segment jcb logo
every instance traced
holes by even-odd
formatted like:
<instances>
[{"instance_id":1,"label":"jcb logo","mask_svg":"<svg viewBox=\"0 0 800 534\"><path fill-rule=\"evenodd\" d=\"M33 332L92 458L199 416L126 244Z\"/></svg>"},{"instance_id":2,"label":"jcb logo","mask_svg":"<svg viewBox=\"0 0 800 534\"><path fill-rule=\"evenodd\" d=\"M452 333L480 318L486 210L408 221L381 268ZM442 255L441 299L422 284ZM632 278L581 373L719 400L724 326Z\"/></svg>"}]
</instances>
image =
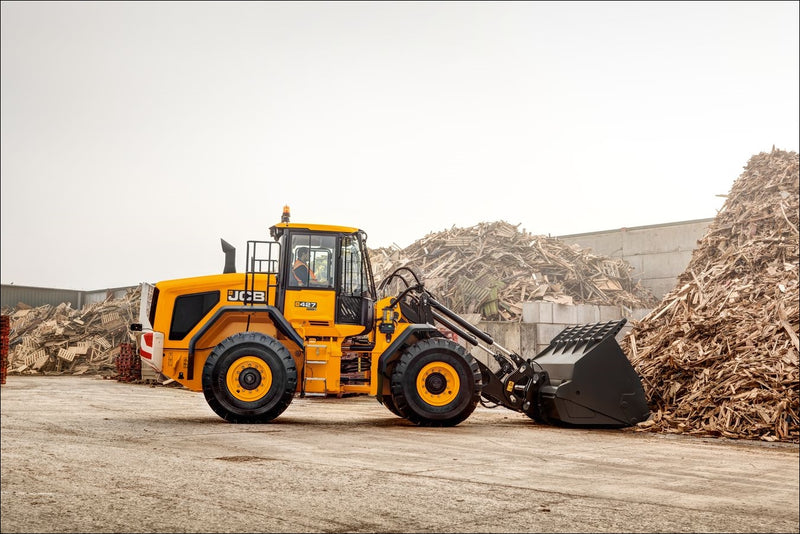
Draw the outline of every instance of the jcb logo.
<instances>
[{"instance_id":1,"label":"jcb logo","mask_svg":"<svg viewBox=\"0 0 800 534\"><path fill-rule=\"evenodd\" d=\"M317 306L317 302L301 301L295 301L295 307L301 307L306 309L310 311L316 310Z\"/></svg>"},{"instance_id":2,"label":"jcb logo","mask_svg":"<svg viewBox=\"0 0 800 534\"><path fill-rule=\"evenodd\" d=\"M262 291L256 291L252 292L243 290L228 290L227 295L227 301L244 302L266 302L266 292Z\"/></svg>"}]
</instances>

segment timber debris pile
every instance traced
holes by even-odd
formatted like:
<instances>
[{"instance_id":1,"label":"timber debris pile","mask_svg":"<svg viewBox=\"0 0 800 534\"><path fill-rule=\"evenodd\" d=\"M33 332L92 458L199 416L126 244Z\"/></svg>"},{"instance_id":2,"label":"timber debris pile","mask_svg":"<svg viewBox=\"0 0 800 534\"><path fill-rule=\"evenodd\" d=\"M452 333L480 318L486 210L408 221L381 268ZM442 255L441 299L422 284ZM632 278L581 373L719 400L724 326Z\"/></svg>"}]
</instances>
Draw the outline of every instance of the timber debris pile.
<instances>
[{"instance_id":1,"label":"timber debris pile","mask_svg":"<svg viewBox=\"0 0 800 534\"><path fill-rule=\"evenodd\" d=\"M798 153L773 150L752 157L732 187L723 206L696 249L686 270L681 274L674 290L666 295L659 306L634 325L631 334L623 340L623 347L642 379L654 415L636 430L697 434L770 441L798 442L798 351L799 300L798 285L798 202L799 188Z\"/></svg>"},{"instance_id":2,"label":"timber debris pile","mask_svg":"<svg viewBox=\"0 0 800 534\"><path fill-rule=\"evenodd\" d=\"M532 234L504 221L482 223L468 228L453 228L428 235L405 248L379 248L370 252L377 283L403 265L412 268L424 282L426 288L446 305L460 314L480 314L482 319L512 321L521 319L523 301L544 300L564 304L590 304L623 306L629 308L651 308L659 302L651 292L631 277L632 266L623 259L605 257L553 237Z\"/></svg>"},{"instance_id":3,"label":"timber debris pile","mask_svg":"<svg viewBox=\"0 0 800 534\"><path fill-rule=\"evenodd\" d=\"M8 364L9 341L10 325L10 319L8 315L2 314L0 317L0 384L5 384L6 380Z\"/></svg>"},{"instance_id":4,"label":"timber debris pile","mask_svg":"<svg viewBox=\"0 0 800 534\"><path fill-rule=\"evenodd\" d=\"M112 298L85 306L79 310L73 309L69 303L62 303L57 306L45 305L33 308L21 305L8 313L10 320L8 373L21 374L69 375L98 374L112 378L119 369L118 358L123 344L134 342L129 326L138 315L140 296L140 286L129 290L123 298Z\"/></svg>"}]
</instances>

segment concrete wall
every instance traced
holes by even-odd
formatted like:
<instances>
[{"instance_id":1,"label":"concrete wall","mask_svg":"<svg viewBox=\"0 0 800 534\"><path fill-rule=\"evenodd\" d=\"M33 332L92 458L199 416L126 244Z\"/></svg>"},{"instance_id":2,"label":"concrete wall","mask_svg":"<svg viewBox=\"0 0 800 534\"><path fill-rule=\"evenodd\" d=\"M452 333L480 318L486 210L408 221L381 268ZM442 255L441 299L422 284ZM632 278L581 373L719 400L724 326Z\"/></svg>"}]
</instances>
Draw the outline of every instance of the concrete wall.
<instances>
[{"instance_id":1,"label":"concrete wall","mask_svg":"<svg viewBox=\"0 0 800 534\"><path fill-rule=\"evenodd\" d=\"M661 298L675 287L678 277L687 267L698 241L702 238L713 219L695 220L636 227L561 236L558 238L570 244L577 244L594 252L605 256L624 259L633 266L632 277L654 293L656 297Z\"/></svg>"}]
</instances>

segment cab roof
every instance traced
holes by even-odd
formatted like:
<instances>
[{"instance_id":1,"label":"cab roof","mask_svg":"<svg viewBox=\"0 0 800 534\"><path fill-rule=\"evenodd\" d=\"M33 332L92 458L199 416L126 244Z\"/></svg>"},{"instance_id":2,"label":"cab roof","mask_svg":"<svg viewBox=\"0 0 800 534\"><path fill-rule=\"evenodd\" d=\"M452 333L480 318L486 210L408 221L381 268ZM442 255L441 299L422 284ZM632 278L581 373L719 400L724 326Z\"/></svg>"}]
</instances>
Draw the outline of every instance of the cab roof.
<instances>
[{"instance_id":1,"label":"cab roof","mask_svg":"<svg viewBox=\"0 0 800 534\"><path fill-rule=\"evenodd\" d=\"M360 229L353 227L333 225L314 224L302 223L282 222L270 227L270 233L276 238L282 234L285 230L292 229L308 230L314 232L331 232L352 234L360 231Z\"/></svg>"}]
</instances>

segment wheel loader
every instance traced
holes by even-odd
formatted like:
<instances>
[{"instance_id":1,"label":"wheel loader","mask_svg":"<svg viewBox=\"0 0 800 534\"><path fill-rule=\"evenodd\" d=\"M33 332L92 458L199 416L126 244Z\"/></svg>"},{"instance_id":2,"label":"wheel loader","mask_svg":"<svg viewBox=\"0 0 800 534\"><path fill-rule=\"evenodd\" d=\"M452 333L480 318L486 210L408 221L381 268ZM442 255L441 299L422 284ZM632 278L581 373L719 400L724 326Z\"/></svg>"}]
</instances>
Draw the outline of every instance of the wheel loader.
<instances>
[{"instance_id":1,"label":"wheel loader","mask_svg":"<svg viewBox=\"0 0 800 534\"><path fill-rule=\"evenodd\" d=\"M364 231L350 227L290 222L289 208L285 206L280 222L270 228L271 241L248 241L245 272L236 273L234 247L221 239L225 260L224 273L143 284L139 322L129 326L136 336L141 359L159 373L193 391L202 391L210 408L223 419L233 423L268 423L285 411L295 397L370 395L395 415L421 426L454 426L468 418L478 405L501 406L525 414L538 423L583 427L627 427L650 417L641 381L615 339L626 320L574 326L562 330L541 353L528 360L498 344L488 335L439 302L412 268L400 267L375 286Z\"/></svg>"}]
</instances>

